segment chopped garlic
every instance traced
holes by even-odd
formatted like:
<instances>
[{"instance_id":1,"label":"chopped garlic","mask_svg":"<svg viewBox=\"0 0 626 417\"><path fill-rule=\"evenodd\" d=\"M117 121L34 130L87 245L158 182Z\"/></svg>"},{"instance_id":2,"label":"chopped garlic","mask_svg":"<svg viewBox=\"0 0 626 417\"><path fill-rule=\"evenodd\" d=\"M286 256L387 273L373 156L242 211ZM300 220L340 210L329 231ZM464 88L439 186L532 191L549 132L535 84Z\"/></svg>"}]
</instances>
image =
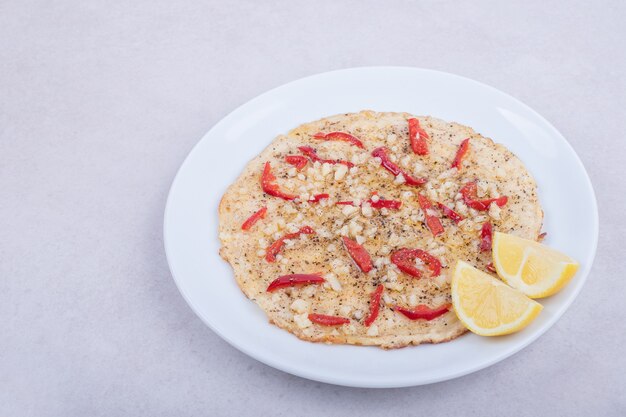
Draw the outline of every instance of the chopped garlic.
<instances>
[{"instance_id":1,"label":"chopped garlic","mask_svg":"<svg viewBox=\"0 0 626 417\"><path fill-rule=\"evenodd\" d=\"M501 218L501 208L495 203L497 202L493 202L490 204L489 211L489 216L494 219L496 220L500 220Z\"/></svg>"},{"instance_id":2,"label":"chopped garlic","mask_svg":"<svg viewBox=\"0 0 626 417\"><path fill-rule=\"evenodd\" d=\"M304 313L299 315L294 315L294 321L299 328L302 329L309 327L313 324L312 323L308 318L308 314Z\"/></svg>"},{"instance_id":3,"label":"chopped garlic","mask_svg":"<svg viewBox=\"0 0 626 417\"><path fill-rule=\"evenodd\" d=\"M351 205L344 205L342 209L342 211L343 215L348 216L350 216L358 212L359 210L359 208Z\"/></svg>"},{"instance_id":4,"label":"chopped garlic","mask_svg":"<svg viewBox=\"0 0 626 417\"><path fill-rule=\"evenodd\" d=\"M368 328L367 333L366 331L367 336L376 336L379 334L378 327L377 325L373 324Z\"/></svg>"},{"instance_id":5,"label":"chopped garlic","mask_svg":"<svg viewBox=\"0 0 626 417\"><path fill-rule=\"evenodd\" d=\"M341 291L342 287L337 277L334 273L328 273L324 275L324 277L329 285L333 290L337 292Z\"/></svg>"},{"instance_id":6,"label":"chopped garlic","mask_svg":"<svg viewBox=\"0 0 626 417\"><path fill-rule=\"evenodd\" d=\"M301 299L297 299L291 304L290 308L294 311L298 313L303 313L307 311L308 311L309 305L310 304L306 301Z\"/></svg>"},{"instance_id":7,"label":"chopped garlic","mask_svg":"<svg viewBox=\"0 0 626 417\"><path fill-rule=\"evenodd\" d=\"M339 309L339 314L343 316L347 316L349 315L351 311L351 307L347 305L342 305Z\"/></svg>"},{"instance_id":8,"label":"chopped garlic","mask_svg":"<svg viewBox=\"0 0 626 417\"><path fill-rule=\"evenodd\" d=\"M384 292L382 297L385 304L388 305L392 305L394 302L392 298L385 292Z\"/></svg>"},{"instance_id":9,"label":"chopped garlic","mask_svg":"<svg viewBox=\"0 0 626 417\"><path fill-rule=\"evenodd\" d=\"M335 172L334 177L335 180L339 180L343 179L348 171L348 167L345 165L341 164L337 164Z\"/></svg>"},{"instance_id":10,"label":"chopped garlic","mask_svg":"<svg viewBox=\"0 0 626 417\"><path fill-rule=\"evenodd\" d=\"M394 182L396 184L404 184L406 181L404 175L401 173L395 177Z\"/></svg>"},{"instance_id":11,"label":"chopped garlic","mask_svg":"<svg viewBox=\"0 0 626 417\"><path fill-rule=\"evenodd\" d=\"M458 200L455 205L456 211L460 214L464 216L467 216L468 212L468 208L462 200Z\"/></svg>"},{"instance_id":12,"label":"chopped garlic","mask_svg":"<svg viewBox=\"0 0 626 417\"><path fill-rule=\"evenodd\" d=\"M368 204L363 204L362 208L361 206L361 211L364 217L368 218L372 217L373 213L373 211L372 207Z\"/></svg>"},{"instance_id":13,"label":"chopped garlic","mask_svg":"<svg viewBox=\"0 0 626 417\"><path fill-rule=\"evenodd\" d=\"M376 268L382 268L387 262L388 261L387 258L383 257L379 257L375 259L374 264Z\"/></svg>"},{"instance_id":14,"label":"chopped garlic","mask_svg":"<svg viewBox=\"0 0 626 417\"><path fill-rule=\"evenodd\" d=\"M384 286L388 289L394 291L402 291L404 287L402 284L395 282L389 282L389 281L384 284Z\"/></svg>"},{"instance_id":15,"label":"chopped garlic","mask_svg":"<svg viewBox=\"0 0 626 417\"><path fill-rule=\"evenodd\" d=\"M349 231L352 236L355 236L363 231L363 226L360 225L357 221L353 220L349 223Z\"/></svg>"}]
</instances>

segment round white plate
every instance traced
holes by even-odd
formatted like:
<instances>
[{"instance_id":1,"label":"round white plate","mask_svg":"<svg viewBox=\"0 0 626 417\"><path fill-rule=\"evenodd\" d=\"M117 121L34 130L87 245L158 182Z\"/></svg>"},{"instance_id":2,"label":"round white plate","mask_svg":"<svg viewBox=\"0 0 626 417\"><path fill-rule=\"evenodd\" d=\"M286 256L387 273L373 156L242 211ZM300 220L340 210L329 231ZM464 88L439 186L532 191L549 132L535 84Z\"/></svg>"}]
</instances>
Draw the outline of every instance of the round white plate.
<instances>
[{"instance_id":1,"label":"round white plate","mask_svg":"<svg viewBox=\"0 0 626 417\"><path fill-rule=\"evenodd\" d=\"M577 155L560 133L536 112L514 98L486 85L458 76L430 70L396 67L372 67L341 70L312 76L284 85L261 95L238 108L213 127L191 152L179 170L171 188L165 212L164 233L167 259L178 288L190 306L209 327L232 345L254 358L271 366L302 377L329 383L359 387L400 387L431 383L458 377L489 366L521 350L550 328L565 311L580 291L589 273L596 250L598 231L598 216L595 196L587 174ZM449 343L411 347L389 351L371 347L319 344L301 341L289 333L269 324L263 311L245 297L236 285L230 266L219 257L217 206L226 188L237 178L244 166L277 136L302 123L339 113L360 111L364 109L404 112L450 120L473 127L476 131L505 145L523 161L538 183L540 200L545 211L544 231L548 232L547 243L577 259L581 265L580 270L567 287L557 295L541 301L545 308L534 323L519 333L504 337L488 338L467 334Z\"/></svg>"}]
</instances>

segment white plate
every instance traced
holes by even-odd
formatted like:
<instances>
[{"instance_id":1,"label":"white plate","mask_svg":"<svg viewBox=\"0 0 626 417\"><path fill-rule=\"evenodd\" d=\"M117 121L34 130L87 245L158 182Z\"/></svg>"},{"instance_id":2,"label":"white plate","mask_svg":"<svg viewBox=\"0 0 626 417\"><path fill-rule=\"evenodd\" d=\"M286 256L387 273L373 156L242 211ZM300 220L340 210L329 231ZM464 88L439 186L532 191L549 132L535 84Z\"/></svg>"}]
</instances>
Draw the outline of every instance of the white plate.
<instances>
[{"instance_id":1,"label":"white plate","mask_svg":"<svg viewBox=\"0 0 626 417\"><path fill-rule=\"evenodd\" d=\"M458 377L489 366L521 350L550 328L569 306L581 289L589 273L596 250L598 231L597 205L592 186L584 168L574 151L558 131L537 113L519 101L491 87L459 76L423 69L392 67L373 67L342 70L316 75L284 85L261 95L238 108L213 127L191 152L181 167L172 185L166 207L164 229L165 247L170 268L180 291L195 313L221 337L243 352L271 366L302 377L329 383L359 387L400 387L431 383ZM542 302L545 308L533 324L519 333L504 337L486 338L468 334L448 343L413 347L389 351L368 347L319 344L301 341L289 333L269 324L263 311L244 296L236 284L230 266L218 256L217 217L218 202L229 184L235 180L247 162L256 155L277 136L302 123L339 113L354 112L365 109L406 112L454 121L470 126L482 134L504 144L518 156L537 180L540 199L545 212L545 230L548 234L547 243L578 260L582 266L571 283L560 293Z\"/></svg>"}]
</instances>

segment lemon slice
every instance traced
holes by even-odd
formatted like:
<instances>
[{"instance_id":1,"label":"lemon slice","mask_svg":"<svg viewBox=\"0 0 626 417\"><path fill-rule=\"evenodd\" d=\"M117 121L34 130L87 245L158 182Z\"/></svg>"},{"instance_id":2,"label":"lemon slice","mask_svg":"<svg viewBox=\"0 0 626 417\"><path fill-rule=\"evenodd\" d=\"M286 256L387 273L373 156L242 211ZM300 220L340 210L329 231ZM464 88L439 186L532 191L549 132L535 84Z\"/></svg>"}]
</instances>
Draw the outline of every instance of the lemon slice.
<instances>
[{"instance_id":1,"label":"lemon slice","mask_svg":"<svg viewBox=\"0 0 626 417\"><path fill-rule=\"evenodd\" d=\"M566 255L537 242L508 234L496 232L494 236L492 248L493 262L499 277L511 286L518 289L531 298L541 298L555 294L569 282L576 272L579 266L577 262Z\"/></svg>"},{"instance_id":2,"label":"lemon slice","mask_svg":"<svg viewBox=\"0 0 626 417\"><path fill-rule=\"evenodd\" d=\"M527 297L519 291L510 287L494 277L477 269L462 261L458 261L454 269L451 287L453 307L459 319L470 331L483 336L494 336L512 333L520 330L530 324L543 308L539 303Z\"/></svg>"}]
</instances>

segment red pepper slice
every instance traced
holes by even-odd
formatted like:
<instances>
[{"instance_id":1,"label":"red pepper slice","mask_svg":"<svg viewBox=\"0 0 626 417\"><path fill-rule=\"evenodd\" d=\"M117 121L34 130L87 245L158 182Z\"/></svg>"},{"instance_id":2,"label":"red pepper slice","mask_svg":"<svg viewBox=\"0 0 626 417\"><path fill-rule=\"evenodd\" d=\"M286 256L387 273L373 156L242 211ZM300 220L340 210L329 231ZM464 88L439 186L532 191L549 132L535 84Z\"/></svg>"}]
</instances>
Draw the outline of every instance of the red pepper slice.
<instances>
[{"instance_id":1,"label":"red pepper slice","mask_svg":"<svg viewBox=\"0 0 626 417\"><path fill-rule=\"evenodd\" d=\"M421 208L424 214L427 227L429 228L434 237L444 232L444 229L438 217L430 213L433 209L432 203L428 199L428 198L421 194L418 194L418 201Z\"/></svg>"},{"instance_id":2,"label":"red pepper slice","mask_svg":"<svg viewBox=\"0 0 626 417\"><path fill-rule=\"evenodd\" d=\"M362 149L365 149L364 145L359 139L352 135L344 132L335 131L333 132L325 133L319 132L313 135L313 138L317 139L333 141L342 141L347 142Z\"/></svg>"},{"instance_id":3,"label":"red pepper slice","mask_svg":"<svg viewBox=\"0 0 626 417\"><path fill-rule=\"evenodd\" d=\"M314 162L317 161L321 163L336 164L341 164L345 165L349 168L351 168L355 165L350 162L343 160L339 160L325 159L321 158L317 155L317 151L313 148L309 146L301 146L297 148L309 158Z\"/></svg>"},{"instance_id":4,"label":"red pepper slice","mask_svg":"<svg viewBox=\"0 0 626 417\"><path fill-rule=\"evenodd\" d=\"M403 202L396 200L390 200L380 199L377 201L373 201L371 198L366 201L371 205L372 208L376 209L380 209L385 208L393 210L399 210ZM354 201L340 201L335 203L337 205L350 205L355 206Z\"/></svg>"},{"instance_id":5,"label":"red pepper slice","mask_svg":"<svg viewBox=\"0 0 626 417\"><path fill-rule=\"evenodd\" d=\"M350 323L350 321L348 318L311 313L308 316L309 320L314 323L325 326L333 326L342 325Z\"/></svg>"},{"instance_id":6,"label":"red pepper slice","mask_svg":"<svg viewBox=\"0 0 626 417\"><path fill-rule=\"evenodd\" d=\"M287 234L273 242L266 250L266 254L265 257L266 261L271 263L276 261L276 256L280 251L284 245L285 240L297 238L301 234L313 234L314 230L308 226L303 226L298 232L292 233Z\"/></svg>"},{"instance_id":7,"label":"red pepper slice","mask_svg":"<svg viewBox=\"0 0 626 417\"><path fill-rule=\"evenodd\" d=\"M349 254L352 259L362 272L366 273L370 272L373 268L373 264L371 258L369 254L364 247L355 241L345 237L342 238L345 247Z\"/></svg>"},{"instance_id":8,"label":"red pepper slice","mask_svg":"<svg viewBox=\"0 0 626 417\"><path fill-rule=\"evenodd\" d=\"M385 147L380 147L375 149L372 153L372 157L377 157L381 159L381 164L384 168L395 176L402 174L404 178L407 185L416 186L420 186L426 183L428 181L424 178L416 178L412 176L408 173L403 170L397 165L390 160L388 153L388 149Z\"/></svg>"},{"instance_id":9,"label":"red pepper slice","mask_svg":"<svg viewBox=\"0 0 626 417\"><path fill-rule=\"evenodd\" d=\"M322 199L327 199L329 198L329 194L325 193L321 193L323 194L318 194L314 195L311 199L308 200L309 203L316 203L320 201Z\"/></svg>"},{"instance_id":10,"label":"red pepper slice","mask_svg":"<svg viewBox=\"0 0 626 417\"><path fill-rule=\"evenodd\" d=\"M466 139L462 141L458 149L452 164L451 167L454 168L461 169L462 165L461 165L463 157L465 156L469 149L469 138L466 138Z\"/></svg>"},{"instance_id":11,"label":"red pepper slice","mask_svg":"<svg viewBox=\"0 0 626 417\"><path fill-rule=\"evenodd\" d=\"M491 272L493 273L497 273L497 271L493 263L490 263L486 265L486 269Z\"/></svg>"},{"instance_id":12,"label":"red pepper slice","mask_svg":"<svg viewBox=\"0 0 626 417\"><path fill-rule=\"evenodd\" d=\"M306 157L298 155L288 155L286 156L285 157L285 161L289 164L295 166L298 171L300 171L307 165L308 161Z\"/></svg>"},{"instance_id":13,"label":"red pepper slice","mask_svg":"<svg viewBox=\"0 0 626 417\"><path fill-rule=\"evenodd\" d=\"M242 230L248 230L260 219L266 218L265 217L267 211L267 207L263 207L251 215L242 225Z\"/></svg>"},{"instance_id":14,"label":"red pepper slice","mask_svg":"<svg viewBox=\"0 0 626 417\"><path fill-rule=\"evenodd\" d=\"M422 270L418 269L415 264L415 259L418 258L422 260L431 271L432 277L440 276L441 270L441 263L437 258L425 251L420 249L415 249L401 248L391 254L391 262L397 266L402 271L416 278L420 278L422 274Z\"/></svg>"},{"instance_id":15,"label":"red pepper slice","mask_svg":"<svg viewBox=\"0 0 626 417\"><path fill-rule=\"evenodd\" d=\"M376 201L372 201L370 198L368 201L370 204L372 208L378 209L385 208L393 210L399 210L402 204L402 202L397 200L390 200L380 199Z\"/></svg>"},{"instance_id":16,"label":"red pepper slice","mask_svg":"<svg viewBox=\"0 0 626 417\"><path fill-rule=\"evenodd\" d=\"M281 288L312 284L319 284L325 282L325 280L321 275L321 273L316 273L312 274L292 274L288 275L280 276L269 284L266 291L271 292Z\"/></svg>"},{"instance_id":17,"label":"red pepper slice","mask_svg":"<svg viewBox=\"0 0 626 417\"><path fill-rule=\"evenodd\" d=\"M276 177L272 174L271 170L271 166L269 162L266 162L264 168L261 178L261 185L264 192L269 195L287 200L293 200L298 196L288 194L281 191L278 185L274 183Z\"/></svg>"},{"instance_id":18,"label":"red pepper slice","mask_svg":"<svg viewBox=\"0 0 626 417\"><path fill-rule=\"evenodd\" d=\"M370 310L368 315L364 322L364 326L368 327L375 321L378 316L380 308L380 302L382 294L384 290L384 286L381 284L379 284L376 289L371 295L370 304Z\"/></svg>"},{"instance_id":19,"label":"red pepper slice","mask_svg":"<svg viewBox=\"0 0 626 417\"><path fill-rule=\"evenodd\" d=\"M413 152L419 155L426 155L429 153L427 141L425 140L429 139L429 135L420 127L419 120L415 118L410 118L412 119L408 119L409 135L411 146Z\"/></svg>"},{"instance_id":20,"label":"red pepper slice","mask_svg":"<svg viewBox=\"0 0 626 417\"><path fill-rule=\"evenodd\" d=\"M437 203L437 205L442 211L444 215L452 220L456 223L458 223L465 218L459 214L455 211L441 203Z\"/></svg>"},{"instance_id":21,"label":"red pepper slice","mask_svg":"<svg viewBox=\"0 0 626 417\"><path fill-rule=\"evenodd\" d=\"M469 182L460 189L460 193L462 194L464 201L467 206L476 210L483 211L488 211L491 203L494 202L500 207L504 206L508 200L508 196L503 196L496 198L481 200L477 200L477 186L475 182Z\"/></svg>"},{"instance_id":22,"label":"red pepper slice","mask_svg":"<svg viewBox=\"0 0 626 417\"><path fill-rule=\"evenodd\" d=\"M451 304L445 304L435 308L431 308L425 305L419 305L412 309L404 308L399 306L395 306L394 310L402 314L411 320L416 320L421 319L429 321L434 319L444 314L449 311Z\"/></svg>"},{"instance_id":23,"label":"red pepper slice","mask_svg":"<svg viewBox=\"0 0 626 417\"><path fill-rule=\"evenodd\" d=\"M490 251L492 247L492 223L488 221L483 224L481 231L481 238L480 251Z\"/></svg>"}]
</instances>

